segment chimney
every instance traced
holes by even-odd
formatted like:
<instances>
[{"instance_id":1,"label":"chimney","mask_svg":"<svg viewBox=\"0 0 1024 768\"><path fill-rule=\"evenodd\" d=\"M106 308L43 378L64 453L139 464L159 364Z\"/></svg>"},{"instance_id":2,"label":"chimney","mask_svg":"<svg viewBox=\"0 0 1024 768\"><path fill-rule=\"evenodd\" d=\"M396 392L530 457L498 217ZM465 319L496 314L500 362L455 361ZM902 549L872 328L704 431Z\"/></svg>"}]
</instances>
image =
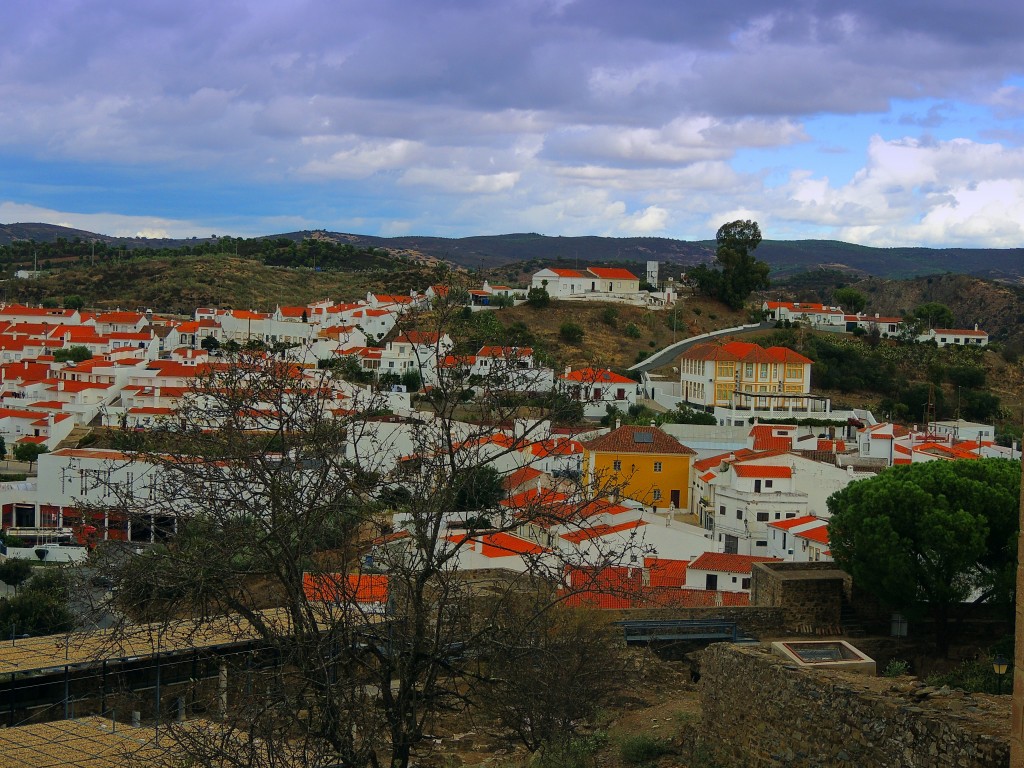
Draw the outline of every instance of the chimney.
<instances>
[{"instance_id":1,"label":"chimney","mask_svg":"<svg viewBox=\"0 0 1024 768\"><path fill-rule=\"evenodd\" d=\"M572 370L571 366L567 365L564 370L564 376L568 376L571 372Z\"/></svg>"},{"instance_id":2,"label":"chimney","mask_svg":"<svg viewBox=\"0 0 1024 768\"><path fill-rule=\"evenodd\" d=\"M854 473L854 468L852 464L848 464L846 468L847 474L852 477Z\"/></svg>"},{"instance_id":3,"label":"chimney","mask_svg":"<svg viewBox=\"0 0 1024 768\"><path fill-rule=\"evenodd\" d=\"M615 428L616 430L620 428L621 424L621 420L617 417L615 421Z\"/></svg>"}]
</instances>

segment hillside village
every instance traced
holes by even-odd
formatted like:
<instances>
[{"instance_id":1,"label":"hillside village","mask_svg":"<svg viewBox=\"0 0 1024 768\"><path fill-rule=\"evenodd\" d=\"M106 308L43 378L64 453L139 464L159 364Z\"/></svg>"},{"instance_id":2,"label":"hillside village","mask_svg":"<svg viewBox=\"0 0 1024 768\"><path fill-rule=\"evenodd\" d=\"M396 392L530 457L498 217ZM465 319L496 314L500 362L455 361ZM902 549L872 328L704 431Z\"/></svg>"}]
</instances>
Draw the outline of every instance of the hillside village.
<instances>
[{"instance_id":1,"label":"hillside village","mask_svg":"<svg viewBox=\"0 0 1024 768\"><path fill-rule=\"evenodd\" d=\"M8 615L11 641L0 653L12 676L0 700L21 765L34 765L36 744L78 739L84 757L123 750L118 738L132 738L128 756L110 760L118 768L140 758L175 767L192 728L223 728L241 766L251 749L312 750L295 764L335 764L338 750L322 737L296 740L312 721L312 704L347 697L321 726L359 734L359 748L439 766L467 752L458 711L485 718L498 751L518 743L556 761L561 734L593 722L598 706L637 674L622 667L635 647L664 641L737 643L735 652L700 656L702 728L682 730L670 740L637 735L673 755L752 750L754 728L729 720L743 705L717 702L724 681L770 674L779 660L742 655L753 637L844 635L853 610L877 626L881 618L832 563L828 499L854 482L896 466L1021 455L995 441L994 426L955 419L908 426L878 420L868 409L838 408L814 387L812 360L789 347L745 340L741 333L776 326L937 345L985 346L985 332L941 330L923 334L895 318L857 314L820 304L765 301L762 323L687 336L626 370L590 365L560 366L556 354L477 332L501 326L465 322L510 307L628 306L666 315L687 302L685 286L651 292L624 269L540 269L531 287L434 285L404 294L369 293L358 300L275 306L273 312L200 306L187 318L146 310L89 311L9 304L0 308L0 428L10 474L0 482L0 563L15 580L19 563L36 573L29 586L62 573L75 617L39 591L11 595L27 613ZM643 712L663 717L670 703L698 706L684 672L666 664L644 688L644 708L619 726L647 728ZM1005 755L1001 741L986 742L987 726L971 725L942 746L942 756ZM515 697L525 690L530 708L554 706L558 719L530 736ZM817 699L773 679L758 688L789 696L818 723ZM484 656L491 671L508 655L506 676L478 679L473 703L457 703ZM865 727L917 732L924 725L871 710ZM864 756L885 753L901 736L864 741ZM287 697L290 704L254 692L254 676ZM259 720L289 730L264 741ZM340 677L324 658L343 659L352 672ZM788 738L797 750L804 728L798 718ZM568 645L535 653L567 632ZM572 672L583 658L595 674ZM427 721L442 737L421 736Z\"/></svg>"},{"instance_id":2,"label":"hillside village","mask_svg":"<svg viewBox=\"0 0 1024 768\"><path fill-rule=\"evenodd\" d=\"M810 360L791 350L722 338L696 344L681 352L674 398L641 375L636 380L607 369L554 370L539 363L530 348L484 345L473 355L455 355L449 334L412 329L410 319L426 313L449 289L434 285L411 295L369 294L359 301L276 308L274 312L198 308L191 320L168 319L149 311L89 312L10 305L0 309L0 380L3 384L0 432L9 451L39 453L37 479L2 486L4 533L22 545L7 548L7 556L80 561L101 540L151 543L174 533L175 520L140 520L136 513L91 515L119 484L131 498L143 498L161 468L115 448L75 447L91 424L128 432L161 431L244 349L290 361L296 378L317 386L330 414L377 413L345 447L346 455L388 479L402 476L415 452L417 427L431 415L420 406L431 391L463 381L526 397L555 392L578 405L578 423L464 424L458 430L475 436L468 450L502 477L501 513L511 515L543 498L545 505L592 504L580 529L531 524L468 537L458 516L445 522L448 534L461 548L459 568L524 570L528 560L557 550L640 545L646 556L622 569L669 569L674 576L612 603L744 601L753 560L829 561L826 498L849 483L888 466L926 461L1014 455L995 443L993 427L963 422L935 422L916 429L876 421L868 411L832 412L813 393ZM589 283L562 290L563 282L582 280L583 273L545 269L535 275L534 286L585 300L630 300L639 290L638 278L594 268ZM731 415L716 428L678 424L643 426L598 424L611 413L626 414L649 395L672 405ZM850 332L864 324L889 324L887 333L897 333L896 319L852 316L835 307L765 302L769 318ZM483 312L480 295L514 297L513 288L485 285L461 301ZM985 344L982 333L934 331L950 343ZM797 418L810 414L829 416L836 426L827 429L795 426ZM255 403L250 429L275 428L259 414L268 404ZM758 424L759 418L789 414L794 424ZM401 521L396 519L388 547L400 540ZM615 491L604 499L595 489L607 481ZM608 604L609 595L593 594L596 604Z\"/></svg>"}]
</instances>

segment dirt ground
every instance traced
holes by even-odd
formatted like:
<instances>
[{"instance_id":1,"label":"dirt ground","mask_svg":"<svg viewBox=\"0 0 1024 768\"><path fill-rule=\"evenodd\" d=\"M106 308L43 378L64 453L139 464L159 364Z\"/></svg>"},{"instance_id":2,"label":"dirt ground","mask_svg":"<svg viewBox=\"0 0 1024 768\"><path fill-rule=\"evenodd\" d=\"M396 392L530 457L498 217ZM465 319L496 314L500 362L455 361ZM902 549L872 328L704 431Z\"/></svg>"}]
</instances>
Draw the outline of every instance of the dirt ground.
<instances>
[{"instance_id":1,"label":"dirt ground","mask_svg":"<svg viewBox=\"0 0 1024 768\"><path fill-rule=\"evenodd\" d=\"M630 682L607 711L602 714L594 731L589 732L601 746L592 757L592 764L598 768L635 768L636 764L625 762L620 755L622 740L643 735L666 742L667 754L655 760L644 762L643 766L686 766L686 735L696 727L701 716L696 684L691 680L690 667L685 661L663 661L647 651L631 651L633 672ZM459 717L437 724L432 742L419 751L417 765L441 768L524 768L531 765L531 754L484 723L471 723Z\"/></svg>"}]
</instances>

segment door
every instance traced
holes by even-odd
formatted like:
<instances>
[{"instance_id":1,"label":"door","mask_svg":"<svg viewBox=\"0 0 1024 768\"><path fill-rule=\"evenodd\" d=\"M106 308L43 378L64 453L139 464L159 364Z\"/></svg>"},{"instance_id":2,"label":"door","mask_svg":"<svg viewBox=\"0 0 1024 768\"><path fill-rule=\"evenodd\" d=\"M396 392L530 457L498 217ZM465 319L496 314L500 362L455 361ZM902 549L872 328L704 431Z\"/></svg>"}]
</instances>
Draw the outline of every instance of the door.
<instances>
[{"instance_id":1,"label":"door","mask_svg":"<svg viewBox=\"0 0 1024 768\"><path fill-rule=\"evenodd\" d=\"M708 574L706 577L706 585L705 589L710 590L717 590L718 580L717 574Z\"/></svg>"},{"instance_id":2,"label":"door","mask_svg":"<svg viewBox=\"0 0 1024 768\"><path fill-rule=\"evenodd\" d=\"M762 479L755 479L754 486L754 493L760 493L762 489Z\"/></svg>"},{"instance_id":3,"label":"door","mask_svg":"<svg viewBox=\"0 0 1024 768\"><path fill-rule=\"evenodd\" d=\"M676 489L677 490L671 490L670 495L670 500L671 506L676 508L680 508L680 490Z\"/></svg>"}]
</instances>

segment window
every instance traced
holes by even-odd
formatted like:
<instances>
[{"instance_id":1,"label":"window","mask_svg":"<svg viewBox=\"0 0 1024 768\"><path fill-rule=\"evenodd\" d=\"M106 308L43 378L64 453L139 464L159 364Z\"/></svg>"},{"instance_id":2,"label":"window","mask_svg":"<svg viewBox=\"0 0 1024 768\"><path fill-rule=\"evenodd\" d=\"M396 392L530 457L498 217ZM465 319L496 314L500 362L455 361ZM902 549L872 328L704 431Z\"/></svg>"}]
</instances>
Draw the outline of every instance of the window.
<instances>
[{"instance_id":1,"label":"window","mask_svg":"<svg viewBox=\"0 0 1024 768\"><path fill-rule=\"evenodd\" d=\"M769 519L769 512L757 512L756 515L756 520L760 522L767 522Z\"/></svg>"},{"instance_id":2,"label":"window","mask_svg":"<svg viewBox=\"0 0 1024 768\"><path fill-rule=\"evenodd\" d=\"M736 519L741 520L743 519L743 514L742 510L737 510L736 513Z\"/></svg>"},{"instance_id":3,"label":"window","mask_svg":"<svg viewBox=\"0 0 1024 768\"><path fill-rule=\"evenodd\" d=\"M719 510L719 514L723 516L726 514L726 506L722 505Z\"/></svg>"},{"instance_id":4,"label":"window","mask_svg":"<svg viewBox=\"0 0 1024 768\"><path fill-rule=\"evenodd\" d=\"M755 542L755 546L758 547L767 547L768 543L766 540L759 540Z\"/></svg>"},{"instance_id":5,"label":"window","mask_svg":"<svg viewBox=\"0 0 1024 768\"><path fill-rule=\"evenodd\" d=\"M795 517L797 515L794 513L786 513L786 519L791 519Z\"/></svg>"},{"instance_id":6,"label":"window","mask_svg":"<svg viewBox=\"0 0 1024 768\"><path fill-rule=\"evenodd\" d=\"M764 483L764 487L767 488L772 488L773 486L773 481L771 480L765 480Z\"/></svg>"},{"instance_id":7,"label":"window","mask_svg":"<svg viewBox=\"0 0 1024 768\"><path fill-rule=\"evenodd\" d=\"M613 469L615 472L619 472L622 468L622 464L621 460L614 460L613 463Z\"/></svg>"},{"instance_id":8,"label":"window","mask_svg":"<svg viewBox=\"0 0 1024 768\"><path fill-rule=\"evenodd\" d=\"M653 492L653 500L656 501L660 501L662 497L662 492L658 489L654 489Z\"/></svg>"},{"instance_id":9,"label":"window","mask_svg":"<svg viewBox=\"0 0 1024 768\"><path fill-rule=\"evenodd\" d=\"M662 462L658 461L654 461L654 472L661 472L662 470Z\"/></svg>"},{"instance_id":10,"label":"window","mask_svg":"<svg viewBox=\"0 0 1024 768\"><path fill-rule=\"evenodd\" d=\"M746 590L750 589L751 583L751 578L743 578L741 582L741 588Z\"/></svg>"}]
</instances>

